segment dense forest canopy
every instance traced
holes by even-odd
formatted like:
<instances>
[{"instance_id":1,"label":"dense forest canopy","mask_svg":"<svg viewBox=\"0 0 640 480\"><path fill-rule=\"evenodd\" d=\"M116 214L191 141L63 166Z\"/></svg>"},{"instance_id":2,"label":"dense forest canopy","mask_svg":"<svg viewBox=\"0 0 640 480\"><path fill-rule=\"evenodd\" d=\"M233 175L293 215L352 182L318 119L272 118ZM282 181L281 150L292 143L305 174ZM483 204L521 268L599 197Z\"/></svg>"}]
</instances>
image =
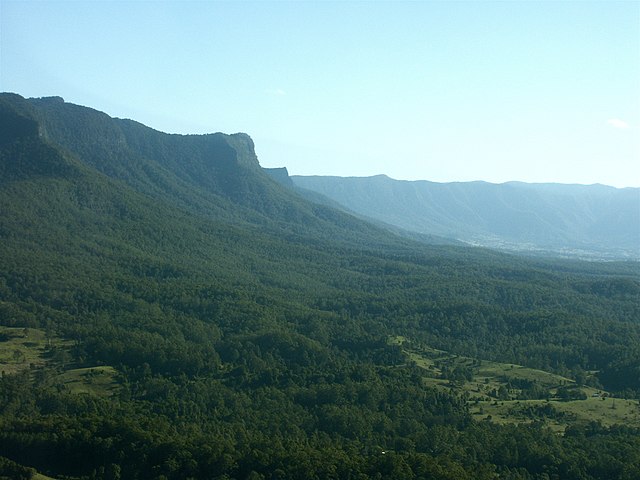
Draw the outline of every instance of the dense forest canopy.
<instances>
[{"instance_id":1,"label":"dense forest canopy","mask_svg":"<svg viewBox=\"0 0 640 480\"><path fill-rule=\"evenodd\" d=\"M4 93L0 98L0 357L0 477L31 478L34 468L57 478L240 478L593 479L640 478L640 424L634 423L640 390L640 271L636 262L594 263L553 259L528 259L487 250L420 243L306 199L277 183L260 168L248 135L173 136L55 98L31 99ZM561 410L598 390L598 402L628 416L628 421L600 421ZM529 417L517 422L472 416L473 401L490 409L505 403L526 407ZM486 364L512 366L486 381L489 401L462 388L479 377ZM553 375L559 384L548 388L539 380L506 378L513 365ZM551 419L563 428L550 428Z\"/></svg>"}]
</instances>

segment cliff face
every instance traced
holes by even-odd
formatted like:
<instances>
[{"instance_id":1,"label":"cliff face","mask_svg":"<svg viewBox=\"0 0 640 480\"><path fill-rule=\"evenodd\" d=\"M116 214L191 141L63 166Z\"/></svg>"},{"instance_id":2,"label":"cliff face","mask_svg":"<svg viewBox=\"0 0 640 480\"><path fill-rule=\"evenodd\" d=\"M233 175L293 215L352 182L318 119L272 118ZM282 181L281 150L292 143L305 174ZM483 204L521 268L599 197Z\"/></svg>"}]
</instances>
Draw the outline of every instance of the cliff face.
<instances>
[{"instance_id":1,"label":"cliff face","mask_svg":"<svg viewBox=\"0 0 640 480\"><path fill-rule=\"evenodd\" d=\"M15 94L0 93L0 182L29 179L38 175L56 176L68 182L101 185L97 190L117 188L161 204L167 204L186 213L240 225L249 224L274 231L286 230L328 238L351 238L352 234L365 236L370 241L395 242L390 234L331 208L308 201L296 192L283 186L259 165L252 139L245 133L230 134L180 135L160 132L132 120L113 118L102 112L66 102L59 97L27 99ZM289 178L285 170L282 177ZM105 179L111 186L105 187Z\"/></svg>"},{"instance_id":2,"label":"cliff face","mask_svg":"<svg viewBox=\"0 0 640 480\"><path fill-rule=\"evenodd\" d=\"M0 97L4 122L13 125L13 129L5 130L5 135L18 135L17 128L30 128L32 133L37 130L45 141L76 156L81 162L111 177L123 180L133 187L151 193L162 183L185 182L205 188L211 193L218 194L238 200L242 197L243 190L256 188L255 182L250 178L261 175L252 140L245 134L226 135L221 133L206 135L171 135L159 132L131 120L114 119L99 111L65 102L59 97L28 100L16 95L4 94Z\"/></svg>"}]
</instances>

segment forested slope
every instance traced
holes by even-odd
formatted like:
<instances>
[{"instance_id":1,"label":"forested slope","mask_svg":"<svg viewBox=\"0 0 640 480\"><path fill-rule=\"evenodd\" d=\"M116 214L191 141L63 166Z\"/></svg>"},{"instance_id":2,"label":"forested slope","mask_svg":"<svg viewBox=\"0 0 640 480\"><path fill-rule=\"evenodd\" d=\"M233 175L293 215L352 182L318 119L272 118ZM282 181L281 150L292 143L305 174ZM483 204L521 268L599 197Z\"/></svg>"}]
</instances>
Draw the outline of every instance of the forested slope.
<instances>
[{"instance_id":1,"label":"forested slope","mask_svg":"<svg viewBox=\"0 0 640 480\"><path fill-rule=\"evenodd\" d=\"M538 422L510 426L471 420L467 397L426 385L423 372L392 339L399 337L473 358L509 361L556 372L633 397L640 389L638 370L640 280L637 263L599 264L522 259L484 250L425 245L400 238L326 206L315 205L280 186L261 170L247 135L175 136L55 99L26 100L14 95L0 96L0 363L5 373L0 380L0 476L29 475L20 465L71 478L469 478L633 478L640 469L640 440L634 427L576 423L561 437Z\"/></svg>"}]
</instances>

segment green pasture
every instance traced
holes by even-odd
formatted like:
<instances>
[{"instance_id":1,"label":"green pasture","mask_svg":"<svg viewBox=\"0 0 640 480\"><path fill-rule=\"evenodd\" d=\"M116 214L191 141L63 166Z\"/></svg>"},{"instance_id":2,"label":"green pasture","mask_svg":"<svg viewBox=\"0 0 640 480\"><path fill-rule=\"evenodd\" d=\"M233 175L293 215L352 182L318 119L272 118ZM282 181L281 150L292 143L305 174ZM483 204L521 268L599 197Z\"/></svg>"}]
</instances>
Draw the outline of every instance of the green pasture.
<instances>
[{"instance_id":1,"label":"green pasture","mask_svg":"<svg viewBox=\"0 0 640 480\"><path fill-rule=\"evenodd\" d=\"M103 397L108 397L117 392L119 384L116 379L116 370L110 366L96 366L96 367L72 369L68 370L54 378L55 383L59 385L63 385L66 390L74 394L88 394Z\"/></svg>"},{"instance_id":2,"label":"green pasture","mask_svg":"<svg viewBox=\"0 0 640 480\"><path fill-rule=\"evenodd\" d=\"M600 422L603 426L624 425L640 427L640 402L636 400L628 400L612 397L610 393L590 387L582 386L578 387L573 380L556 374L513 364L474 359L423 346L416 347L401 337L395 337L389 342L401 346L408 360L426 371L423 380L425 385L461 394L466 398L473 418L478 421L490 421L502 424L529 423L533 421L543 421L554 430L562 433L569 424L579 423ZM510 384L519 380L534 382L548 392L548 399L518 399L519 390L505 388ZM565 400L557 398L558 388L569 387L574 391L583 393L586 398ZM450 372L460 368L472 373L471 378L445 378L445 369ZM503 398L498 398L496 394L502 387Z\"/></svg>"},{"instance_id":3,"label":"green pasture","mask_svg":"<svg viewBox=\"0 0 640 480\"><path fill-rule=\"evenodd\" d=\"M117 390L119 385L116 379L116 370L110 366L97 366L86 368L72 368L71 356L69 352L72 342L60 338L50 334L41 329L31 328L20 328L0 326L0 374L14 374L26 370L44 372L45 385L60 387L71 393L78 394L89 394L105 397L113 395Z\"/></svg>"},{"instance_id":4,"label":"green pasture","mask_svg":"<svg viewBox=\"0 0 640 480\"><path fill-rule=\"evenodd\" d=\"M43 366L47 361L46 355L47 345L58 345L62 342L58 339L48 338L44 330L29 328L21 328L0 326L0 374L3 373L7 374L14 373L30 368Z\"/></svg>"}]
</instances>

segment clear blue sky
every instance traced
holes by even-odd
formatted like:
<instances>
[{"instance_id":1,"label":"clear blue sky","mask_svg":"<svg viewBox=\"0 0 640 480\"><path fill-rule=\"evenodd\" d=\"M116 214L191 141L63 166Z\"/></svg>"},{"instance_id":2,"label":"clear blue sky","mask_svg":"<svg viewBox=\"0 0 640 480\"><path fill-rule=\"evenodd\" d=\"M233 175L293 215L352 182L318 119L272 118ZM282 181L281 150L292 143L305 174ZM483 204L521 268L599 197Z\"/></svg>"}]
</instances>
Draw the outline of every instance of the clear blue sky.
<instances>
[{"instance_id":1,"label":"clear blue sky","mask_svg":"<svg viewBox=\"0 0 640 480\"><path fill-rule=\"evenodd\" d=\"M287 166L291 174L361 176L384 173L394 178L445 181L475 180L580 183L602 183L617 186L640 186L640 1L563 2L397 2L335 2L57 1L0 0L0 89L31 97L58 95L68 101L96 108L116 117L132 118L157 129L171 133L246 132L253 137L262 166Z\"/></svg>"}]
</instances>

